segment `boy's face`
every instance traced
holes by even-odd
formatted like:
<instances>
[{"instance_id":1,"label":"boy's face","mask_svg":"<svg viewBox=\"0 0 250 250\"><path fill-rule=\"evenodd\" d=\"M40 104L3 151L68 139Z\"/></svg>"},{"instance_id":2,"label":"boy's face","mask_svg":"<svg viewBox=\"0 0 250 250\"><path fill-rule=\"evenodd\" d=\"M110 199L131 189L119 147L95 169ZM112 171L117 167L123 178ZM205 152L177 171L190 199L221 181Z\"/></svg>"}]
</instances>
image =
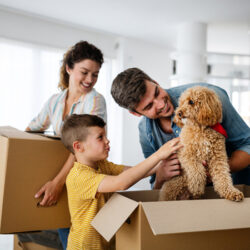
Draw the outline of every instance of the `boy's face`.
<instances>
[{"instance_id":1,"label":"boy's face","mask_svg":"<svg viewBox=\"0 0 250 250\"><path fill-rule=\"evenodd\" d=\"M158 85L151 81L147 80L145 80L146 88L146 93L145 93L136 109L137 112L141 115L143 115L151 119L157 119L163 117L169 117L173 114L174 110L173 104L172 104L169 96L165 90L163 89Z\"/></svg>"},{"instance_id":2,"label":"boy's face","mask_svg":"<svg viewBox=\"0 0 250 250\"><path fill-rule=\"evenodd\" d=\"M109 144L109 140L107 139L106 134L105 128L103 128L95 126L96 127L91 127L87 128L88 130L88 134L86 140L81 143L83 143L84 151L84 156L88 158L89 160L93 161L97 161L106 159L108 157L110 148Z\"/></svg>"}]
</instances>

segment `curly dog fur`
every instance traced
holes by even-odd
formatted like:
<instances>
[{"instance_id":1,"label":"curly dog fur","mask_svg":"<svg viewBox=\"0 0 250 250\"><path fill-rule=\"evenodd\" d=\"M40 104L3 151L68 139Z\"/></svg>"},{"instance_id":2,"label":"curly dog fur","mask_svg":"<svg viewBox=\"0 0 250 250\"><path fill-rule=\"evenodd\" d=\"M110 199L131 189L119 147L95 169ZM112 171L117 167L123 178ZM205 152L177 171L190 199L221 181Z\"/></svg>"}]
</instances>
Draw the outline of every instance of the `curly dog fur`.
<instances>
[{"instance_id":1,"label":"curly dog fur","mask_svg":"<svg viewBox=\"0 0 250 250\"><path fill-rule=\"evenodd\" d=\"M214 190L222 197L234 201L240 201L244 198L243 193L234 187L232 183L225 146L225 137L210 127L222 121L222 106L220 101L215 92L205 87L197 86L188 89L182 94L179 100L179 107L176 109L174 121L182 130L180 136L181 142L184 146L177 154L183 170L182 175L175 177L164 183L160 193L160 200L174 200L178 199L185 194L189 193L189 198L197 198L204 194L207 176L207 170L211 178L214 186ZM207 169L202 164L205 160L208 166Z\"/></svg>"}]
</instances>

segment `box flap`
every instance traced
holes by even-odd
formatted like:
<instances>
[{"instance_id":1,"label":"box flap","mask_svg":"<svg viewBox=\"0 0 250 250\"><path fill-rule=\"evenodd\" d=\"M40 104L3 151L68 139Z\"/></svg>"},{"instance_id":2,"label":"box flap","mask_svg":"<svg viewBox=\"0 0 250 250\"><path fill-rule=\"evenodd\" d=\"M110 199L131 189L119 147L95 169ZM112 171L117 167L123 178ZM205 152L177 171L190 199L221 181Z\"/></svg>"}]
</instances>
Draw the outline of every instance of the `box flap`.
<instances>
[{"instance_id":1,"label":"box flap","mask_svg":"<svg viewBox=\"0 0 250 250\"><path fill-rule=\"evenodd\" d=\"M37 134L25 132L17 129L10 126L0 126L0 135L1 135L8 138L23 139L28 139L45 140L49 140L45 137L41 136Z\"/></svg>"},{"instance_id":2,"label":"box flap","mask_svg":"<svg viewBox=\"0 0 250 250\"><path fill-rule=\"evenodd\" d=\"M178 233L217 230L235 229L246 228L250 228L250 213L249 209L250 205L250 199L246 198L243 202L234 202L223 199L177 201L149 202L142 203L142 206L153 233L154 235Z\"/></svg>"},{"instance_id":3,"label":"box flap","mask_svg":"<svg viewBox=\"0 0 250 250\"><path fill-rule=\"evenodd\" d=\"M126 220L136 208L139 204L137 202L123 196L119 194L116 193L112 195L112 196L105 205L97 214L91 223L94 228L108 241L113 237L118 230Z\"/></svg>"},{"instance_id":4,"label":"box flap","mask_svg":"<svg viewBox=\"0 0 250 250\"><path fill-rule=\"evenodd\" d=\"M120 194L128 198L138 202L158 201L159 194L159 190L138 190L136 191L123 191L117 192Z\"/></svg>"}]
</instances>

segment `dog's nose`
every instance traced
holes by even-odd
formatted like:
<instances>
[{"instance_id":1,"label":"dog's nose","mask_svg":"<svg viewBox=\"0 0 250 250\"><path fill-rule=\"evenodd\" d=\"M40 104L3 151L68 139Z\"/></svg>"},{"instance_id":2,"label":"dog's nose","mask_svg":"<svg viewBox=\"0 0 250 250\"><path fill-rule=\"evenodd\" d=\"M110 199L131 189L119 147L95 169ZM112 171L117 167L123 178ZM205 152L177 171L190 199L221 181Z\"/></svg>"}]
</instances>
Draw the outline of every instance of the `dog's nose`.
<instances>
[{"instance_id":1,"label":"dog's nose","mask_svg":"<svg viewBox=\"0 0 250 250\"><path fill-rule=\"evenodd\" d=\"M182 117L182 112L180 112L182 111L178 112L178 116L181 117Z\"/></svg>"}]
</instances>

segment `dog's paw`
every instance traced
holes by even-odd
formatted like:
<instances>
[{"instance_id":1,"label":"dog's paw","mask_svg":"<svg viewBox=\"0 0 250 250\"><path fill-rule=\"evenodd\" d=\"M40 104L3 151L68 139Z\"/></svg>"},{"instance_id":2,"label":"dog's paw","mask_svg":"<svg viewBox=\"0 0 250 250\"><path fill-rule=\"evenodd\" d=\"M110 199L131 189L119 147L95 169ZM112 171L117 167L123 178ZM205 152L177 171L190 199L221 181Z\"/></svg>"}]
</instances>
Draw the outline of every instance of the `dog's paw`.
<instances>
[{"instance_id":1,"label":"dog's paw","mask_svg":"<svg viewBox=\"0 0 250 250\"><path fill-rule=\"evenodd\" d=\"M234 190L236 191L228 192L230 193L226 194L225 198L229 200L238 202L243 201L244 197L243 193L238 190Z\"/></svg>"}]
</instances>

